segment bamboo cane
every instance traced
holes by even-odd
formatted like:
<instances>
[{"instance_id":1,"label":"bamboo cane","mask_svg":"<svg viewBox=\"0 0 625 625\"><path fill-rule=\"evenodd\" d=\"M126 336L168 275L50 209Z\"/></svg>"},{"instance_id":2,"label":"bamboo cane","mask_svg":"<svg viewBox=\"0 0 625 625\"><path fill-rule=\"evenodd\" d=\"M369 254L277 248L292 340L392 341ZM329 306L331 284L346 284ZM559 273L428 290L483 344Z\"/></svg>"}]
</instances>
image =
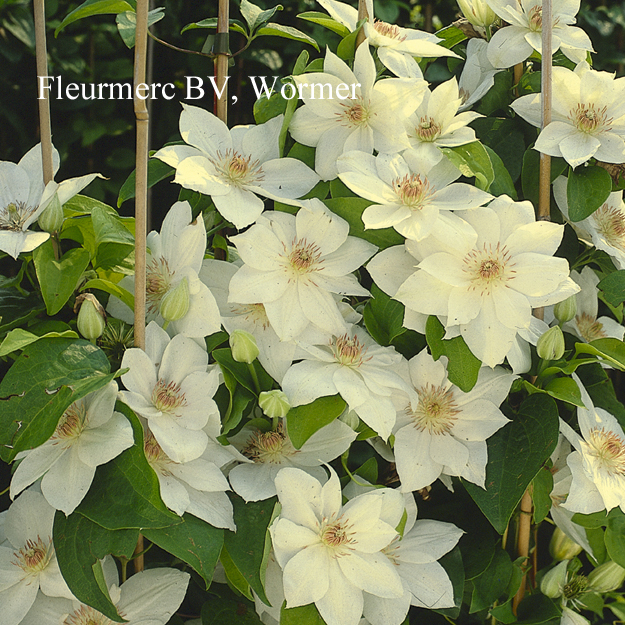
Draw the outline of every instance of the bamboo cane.
<instances>
[{"instance_id":1,"label":"bamboo cane","mask_svg":"<svg viewBox=\"0 0 625 625\"><path fill-rule=\"evenodd\" d=\"M227 115L228 93L227 87L228 65L229 58L228 51L229 11L229 0L219 0L217 31L217 36L215 50L217 54L215 61L215 71L217 87L222 94L219 98L215 92L215 103L214 107L215 115L225 123L227 123Z\"/></svg>"},{"instance_id":2,"label":"bamboo cane","mask_svg":"<svg viewBox=\"0 0 625 625\"><path fill-rule=\"evenodd\" d=\"M369 16L366 5L366 0L359 0L358 5L358 13L357 20L359 21L363 19L373 19L373 16ZM364 26L358 33L356 39L355 47L358 48L364 41L366 37L364 31Z\"/></svg>"},{"instance_id":3,"label":"bamboo cane","mask_svg":"<svg viewBox=\"0 0 625 625\"><path fill-rule=\"evenodd\" d=\"M146 268L147 202L147 172L149 132L149 117L146 100L139 96L147 96L145 84L147 52L147 28L149 0L137 0L135 52L134 57L134 109L136 120L136 172L135 195L135 272L134 343L137 348L145 349ZM140 534L135 551L134 567L137 572L144 570L143 545L143 538Z\"/></svg>"},{"instance_id":4,"label":"bamboo cane","mask_svg":"<svg viewBox=\"0 0 625 625\"><path fill-rule=\"evenodd\" d=\"M551 122L552 80L552 13L551 0L542 0L542 55L541 78L541 98L542 110L541 129ZM521 500L517 549L517 554L528 561L532 514L532 502L531 487L528 487ZM551 184L550 177L551 163L550 156L540 153L538 220L548 221L550 217L550 198ZM515 614L518 606L525 594L527 577L525 573L519 589L513 600L513 610ZM534 309L534 315L542 320L544 312L542 308Z\"/></svg>"}]
</instances>

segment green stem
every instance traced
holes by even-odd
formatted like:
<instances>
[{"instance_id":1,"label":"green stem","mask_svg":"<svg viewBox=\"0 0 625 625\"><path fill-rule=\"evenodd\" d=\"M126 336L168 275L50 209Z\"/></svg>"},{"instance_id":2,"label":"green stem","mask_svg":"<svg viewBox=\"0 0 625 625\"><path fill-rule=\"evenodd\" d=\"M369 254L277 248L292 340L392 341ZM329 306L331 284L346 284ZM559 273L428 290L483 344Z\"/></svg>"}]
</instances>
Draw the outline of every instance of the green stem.
<instances>
[{"instance_id":1,"label":"green stem","mask_svg":"<svg viewBox=\"0 0 625 625\"><path fill-rule=\"evenodd\" d=\"M260 393L260 386L257 374L254 367L253 363L248 363L248 368L252 377L252 378L257 395L258 394Z\"/></svg>"}]
</instances>

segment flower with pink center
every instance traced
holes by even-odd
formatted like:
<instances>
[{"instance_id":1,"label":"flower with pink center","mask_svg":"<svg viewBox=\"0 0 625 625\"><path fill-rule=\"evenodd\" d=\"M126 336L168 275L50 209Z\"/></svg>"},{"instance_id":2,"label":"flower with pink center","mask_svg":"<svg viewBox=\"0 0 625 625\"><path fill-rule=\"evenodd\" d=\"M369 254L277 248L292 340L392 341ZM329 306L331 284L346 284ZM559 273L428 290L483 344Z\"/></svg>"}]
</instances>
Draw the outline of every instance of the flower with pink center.
<instances>
[{"instance_id":1,"label":"flower with pink center","mask_svg":"<svg viewBox=\"0 0 625 625\"><path fill-rule=\"evenodd\" d=\"M203 430L210 420L218 420L218 410L212 398L217 389L219 383L216 371L207 372L208 353L192 339L178 334L172 339L154 321L146 327L146 349L132 348L125 351L122 361L122 367L131 369L120 377L127 390L119 392L121 400L139 415L145 418L157 442L174 462L188 462L200 457L208 445L208 436Z\"/></svg>"},{"instance_id":2,"label":"flower with pink center","mask_svg":"<svg viewBox=\"0 0 625 625\"><path fill-rule=\"evenodd\" d=\"M353 71L341 60L328 49L324 63L324 72L303 74L294 78L305 104L295 112L289 128L294 139L302 144L316 148L315 169L324 181L337 177L336 159L345 152L357 149L371 155L374 149L380 152L396 153L410 146L402 123L417 107L426 88L424 80L393 78L376 81L375 64L367 45L361 45L356 52ZM325 97L320 97L320 86L325 88Z\"/></svg>"},{"instance_id":3,"label":"flower with pink center","mask_svg":"<svg viewBox=\"0 0 625 625\"><path fill-rule=\"evenodd\" d=\"M254 222L263 211L264 203L258 195L288 203L308 193L319 180L318 175L302 162L292 158L280 158L279 147L279 137L284 117L280 115L259 126L237 126L231 130L218 118L206 110L183 104L183 111L180 117L180 132L187 145L167 146L158 151L155 156L176 169L175 182L185 187L210 196L221 215L238 228L242 228Z\"/></svg>"}]
</instances>

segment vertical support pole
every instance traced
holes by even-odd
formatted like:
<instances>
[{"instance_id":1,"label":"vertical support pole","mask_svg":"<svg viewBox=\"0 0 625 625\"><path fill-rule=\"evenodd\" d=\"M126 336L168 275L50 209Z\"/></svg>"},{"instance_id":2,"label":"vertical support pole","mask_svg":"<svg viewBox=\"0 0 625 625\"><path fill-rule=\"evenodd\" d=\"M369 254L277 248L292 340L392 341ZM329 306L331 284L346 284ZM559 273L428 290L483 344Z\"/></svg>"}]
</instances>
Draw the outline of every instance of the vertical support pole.
<instances>
[{"instance_id":1,"label":"vertical support pole","mask_svg":"<svg viewBox=\"0 0 625 625\"><path fill-rule=\"evenodd\" d=\"M228 65L229 58L228 53L229 13L229 0L219 0L217 31L215 46L217 54L215 62L215 72L217 87L218 91L223 92L221 97L217 97L217 92L215 95L215 102L214 111L216 116L225 123L227 124L228 92L227 87Z\"/></svg>"},{"instance_id":2,"label":"vertical support pole","mask_svg":"<svg viewBox=\"0 0 625 625\"><path fill-rule=\"evenodd\" d=\"M147 205L147 173L149 130L149 117L147 105L147 87L142 89L139 85L145 85L146 77L147 47L147 31L149 0L137 0L136 33L134 64L134 109L136 121L136 174L135 197L135 272L134 345L145 350L146 267ZM134 568L137 573L144 569L143 548L143 537L140 534L135 551Z\"/></svg>"},{"instance_id":3,"label":"vertical support pole","mask_svg":"<svg viewBox=\"0 0 625 625\"><path fill-rule=\"evenodd\" d=\"M358 13L357 20L359 21L363 19L373 19L373 15L369 16L366 4L366 0L359 0L358 5ZM355 45L356 49L364 42L365 38L364 28L361 28L356 38L356 43Z\"/></svg>"}]
</instances>

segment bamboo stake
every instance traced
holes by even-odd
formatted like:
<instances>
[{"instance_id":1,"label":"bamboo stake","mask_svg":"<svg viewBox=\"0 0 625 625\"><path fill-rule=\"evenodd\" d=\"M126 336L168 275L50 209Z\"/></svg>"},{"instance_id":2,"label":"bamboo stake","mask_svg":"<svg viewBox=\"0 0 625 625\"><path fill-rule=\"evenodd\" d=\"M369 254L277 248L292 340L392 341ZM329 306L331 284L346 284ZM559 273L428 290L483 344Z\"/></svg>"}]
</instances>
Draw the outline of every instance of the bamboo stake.
<instances>
[{"instance_id":1,"label":"bamboo stake","mask_svg":"<svg viewBox=\"0 0 625 625\"><path fill-rule=\"evenodd\" d=\"M215 61L215 71L217 88L220 92L224 89L220 98L215 92L214 114L225 123L227 123L227 115L228 95L227 84L229 55L228 51L229 15L229 0L219 0L218 18L215 51L217 55Z\"/></svg>"},{"instance_id":2,"label":"bamboo stake","mask_svg":"<svg viewBox=\"0 0 625 625\"><path fill-rule=\"evenodd\" d=\"M357 21L364 19L373 19L374 16L369 16L366 5L366 0L359 0L358 5L358 12ZM360 29L357 35L355 45L356 49L363 43L366 37L364 31L364 27Z\"/></svg>"},{"instance_id":3,"label":"bamboo stake","mask_svg":"<svg viewBox=\"0 0 625 625\"><path fill-rule=\"evenodd\" d=\"M34 0L34 15L36 46L36 64L37 74L43 81L41 99L38 99L40 134L42 156L43 180L46 185L53 179L54 174L53 167L50 107L48 92L48 72L45 24L45 0Z\"/></svg>"},{"instance_id":4,"label":"bamboo stake","mask_svg":"<svg viewBox=\"0 0 625 625\"><path fill-rule=\"evenodd\" d=\"M146 100L139 96L148 96L145 85L147 52L147 28L149 0L137 0L135 53L134 58L134 109L136 120L136 174L135 197L135 282L134 295L135 299L134 316L134 345L145 350L146 267L147 205L147 173L149 130L149 116ZM140 534L135 551L134 567L137 572L144 570L143 545L143 538Z\"/></svg>"},{"instance_id":5,"label":"bamboo stake","mask_svg":"<svg viewBox=\"0 0 625 625\"><path fill-rule=\"evenodd\" d=\"M542 55L541 78L541 98L542 110L541 129L545 128L551 120L552 86L552 11L551 0L542 0ZM530 485L523 496L520 507L519 530L517 545L517 553L528 561L532 514L532 497ZM550 217L550 197L551 183L550 179L551 165L550 156L540 153L538 220L548 221ZM515 614L518 606L525 594L527 576L524 574L520 588L513 600L513 610ZM534 315L542 320L544 312L542 308L534 309Z\"/></svg>"}]
</instances>

